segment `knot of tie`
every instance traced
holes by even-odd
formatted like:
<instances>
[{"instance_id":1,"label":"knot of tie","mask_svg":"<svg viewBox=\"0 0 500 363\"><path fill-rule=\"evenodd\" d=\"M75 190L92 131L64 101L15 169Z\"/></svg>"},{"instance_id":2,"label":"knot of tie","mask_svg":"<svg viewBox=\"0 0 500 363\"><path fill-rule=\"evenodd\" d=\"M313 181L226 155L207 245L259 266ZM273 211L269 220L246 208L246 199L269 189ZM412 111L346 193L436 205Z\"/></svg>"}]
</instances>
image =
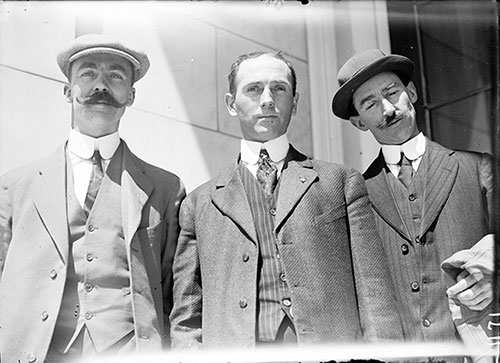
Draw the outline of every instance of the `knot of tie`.
<instances>
[{"instance_id":1,"label":"knot of tie","mask_svg":"<svg viewBox=\"0 0 500 363\"><path fill-rule=\"evenodd\" d=\"M104 175L102 165L102 158L98 150L95 150L93 155L91 159L93 164L92 168L92 172L84 205L84 210L87 216L89 215L96 198Z\"/></svg>"},{"instance_id":2,"label":"knot of tie","mask_svg":"<svg viewBox=\"0 0 500 363\"><path fill-rule=\"evenodd\" d=\"M409 189L411 182L414 172L411 161L402 153L401 154L400 169L398 174L398 178L405 187Z\"/></svg>"},{"instance_id":3,"label":"knot of tie","mask_svg":"<svg viewBox=\"0 0 500 363\"><path fill-rule=\"evenodd\" d=\"M275 165L271 163L269 156L266 150L262 149L260 153L258 164L257 174L257 179L260 184L263 188L267 196L271 196L273 193L277 183L277 169Z\"/></svg>"}]
</instances>

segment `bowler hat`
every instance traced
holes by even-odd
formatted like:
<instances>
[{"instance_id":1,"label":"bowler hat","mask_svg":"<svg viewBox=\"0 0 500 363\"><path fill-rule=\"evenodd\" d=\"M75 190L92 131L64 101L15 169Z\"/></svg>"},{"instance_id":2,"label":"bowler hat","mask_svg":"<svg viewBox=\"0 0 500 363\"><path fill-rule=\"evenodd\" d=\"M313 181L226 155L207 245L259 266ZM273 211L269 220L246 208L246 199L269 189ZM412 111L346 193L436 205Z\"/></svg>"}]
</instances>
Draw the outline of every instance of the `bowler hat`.
<instances>
[{"instance_id":1,"label":"bowler hat","mask_svg":"<svg viewBox=\"0 0 500 363\"><path fill-rule=\"evenodd\" d=\"M131 63L134 70L134 82L142 78L149 68L150 64L149 60L146 54L140 50L135 49L134 47L119 40L100 34L86 34L77 38L57 55L57 62L64 75L69 79L70 77L69 71L71 63L80 57L92 54L97 54L104 53L117 55L127 60Z\"/></svg>"},{"instance_id":2,"label":"bowler hat","mask_svg":"<svg viewBox=\"0 0 500 363\"><path fill-rule=\"evenodd\" d=\"M377 74L382 72L391 71L396 73L402 80L405 85L411 80L414 68L414 63L409 59L400 55L385 55L380 49L371 49L355 55L348 60L340 69L337 77L340 88L336 92L332 101L332 109L334 114L343 119L348 120L353 114L352 101L352 97L355 91L365 82Z\"/></svg>"}]
</instances>

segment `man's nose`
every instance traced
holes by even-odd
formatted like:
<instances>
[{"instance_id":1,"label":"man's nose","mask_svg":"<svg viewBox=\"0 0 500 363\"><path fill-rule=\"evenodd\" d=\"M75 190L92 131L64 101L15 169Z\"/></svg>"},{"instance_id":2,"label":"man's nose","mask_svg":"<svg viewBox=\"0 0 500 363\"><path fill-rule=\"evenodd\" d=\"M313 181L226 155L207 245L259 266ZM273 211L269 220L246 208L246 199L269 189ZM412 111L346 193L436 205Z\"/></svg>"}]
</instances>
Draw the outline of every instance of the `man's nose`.
<instances>
[{"instance_id":1,"label":"man's nose","mask_svg":"<svg viewBox=\"0 0 500 363\"><path fill-rule=\"evenodd\" d=\"M396 109L393 104L386 99L382 99L382 103L384 112L384 116L392 116L394 113Z\"/></svg>"},{"instance_id":2,"label":"man's nose","mask_svg":"<svg viewBox=\"0 0 500 363\"><path fill-rule=\"evenodd\" d=\"M109 89L109 85L106 78L102 75L100 75L95 79L94 90L96 92L108 92Z\"/></svg>"},{"instance_id":3,"label":"man's nose","mask_svg":"<svg viewBox=\"0 0 500 363\"><path fill-rule=\"evenodd\" d=\"M263 91L261 95L261 107L264 108L273 108L274 106L274 100L273 95L270 89L266 87Z\"/></svg>"}]
</instances>

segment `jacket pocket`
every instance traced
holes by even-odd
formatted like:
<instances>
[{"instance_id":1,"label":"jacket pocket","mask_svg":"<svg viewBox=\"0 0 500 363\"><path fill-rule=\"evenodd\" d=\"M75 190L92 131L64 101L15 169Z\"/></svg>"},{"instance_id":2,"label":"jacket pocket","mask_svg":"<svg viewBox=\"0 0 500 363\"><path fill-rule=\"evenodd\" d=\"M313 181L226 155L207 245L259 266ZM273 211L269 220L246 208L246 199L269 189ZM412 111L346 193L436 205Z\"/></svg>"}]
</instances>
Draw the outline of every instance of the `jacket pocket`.
<instances>
[{"instance_id":1,"label":"jacket pocket","mask_svg":"<svg viewBox=\"0 0 500 363\"><path fill-rule=\"evenodd\" d=\"M341 203L343 204L336 206L330 210L314 217L315 224L318 225L325 225L333 222L346 216L346 207L345 203Z\"/></svg>"}]
</instances>

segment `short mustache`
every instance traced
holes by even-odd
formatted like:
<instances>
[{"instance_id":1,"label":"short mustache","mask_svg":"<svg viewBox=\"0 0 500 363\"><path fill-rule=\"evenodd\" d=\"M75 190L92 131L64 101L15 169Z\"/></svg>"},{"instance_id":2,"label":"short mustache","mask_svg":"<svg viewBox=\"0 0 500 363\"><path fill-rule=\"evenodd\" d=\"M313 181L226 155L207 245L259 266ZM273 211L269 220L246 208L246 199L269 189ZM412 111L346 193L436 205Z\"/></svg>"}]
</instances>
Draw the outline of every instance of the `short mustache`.
<instances>
[{"instance_id":1,"label":"short mustache","mask_svg":"<svg viewBox=\"0 0 500 363\"><path fill-rule=\"evenodd\" d=\"M127 102L123 103L118 102L112 95L106 92L95 92L88 96L81 98L76 98L78 103L83 104L81 105L100 104L104 103L116 108L121 108L126 106Z\"/></svg>"}]
</instances>

